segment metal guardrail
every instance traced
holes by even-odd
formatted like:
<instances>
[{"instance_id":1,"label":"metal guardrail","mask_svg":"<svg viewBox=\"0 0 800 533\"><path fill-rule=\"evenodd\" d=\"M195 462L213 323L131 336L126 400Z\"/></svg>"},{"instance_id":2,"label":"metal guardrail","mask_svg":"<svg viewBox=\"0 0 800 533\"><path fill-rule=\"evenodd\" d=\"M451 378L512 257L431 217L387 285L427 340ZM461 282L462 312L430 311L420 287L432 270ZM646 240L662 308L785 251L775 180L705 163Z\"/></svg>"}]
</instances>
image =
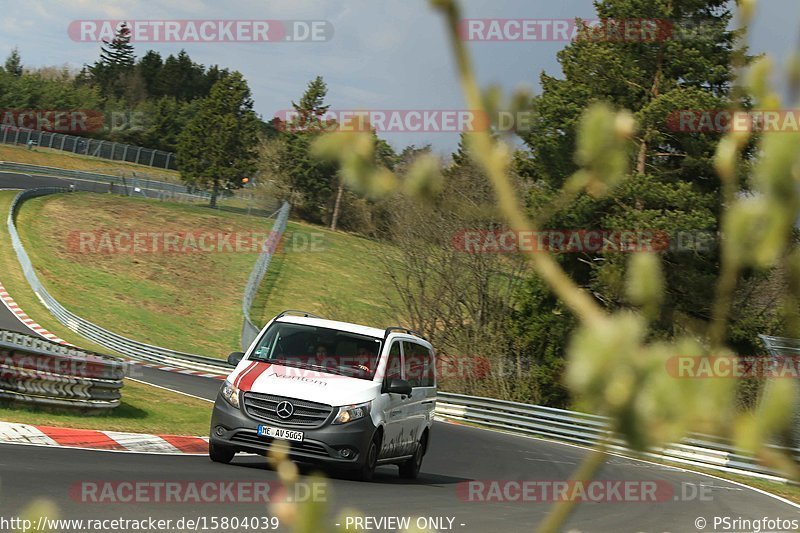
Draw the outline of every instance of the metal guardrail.
<instances>
[{"instance_id":1,"label":"metal guardrail","mask_svg":"<svg viewBox=\"0 0 800 533\"><path fill-rule=\"evenodd\" d=\"M622 440L609 433L609 419L600 416L560 409L487 398L439 392L437 401L436 414L444 418L473 423L490 428L525 435L541 437L583 446L594 446L604 439L609 449L617 453L661 461L665 460L677 463L783 482L787 481L782 472L760 465L755 458L735 448L723 439L703 434L691 434L681 442L645 452L636 452L627 448ZM775 446L769 447L790 454L796 461L800 461L800 449Z\"/></svg>"},{"instance_id":2,"label":"metal guardrail","mask_svg":"<svg viewBox=\"0 0 800 533\"><path fill-rule=\"evenodd\" d=\"M71 330L105 348L134 359L168 365L176 365L196 370L212 372L229 368L224 361L208 357L176 351L139 342L114 333L78 316L68 310L49 294L38 278L28 255L24 248L15 225L15 218L21 204L29 199L50 194L68 192L68 189L54 188L41 188L24 191L17 195L12 203L7 222L8 230L15 251L25 277L33 291L58 321Z\"/></svg>"},{"instance_id":3,"label":"metal guardrail","mask_svg":"<svg viewBox=\"0 0 800 533\"><path fill-rule=\"evenodd\" d=\"M27 164L14 162L0 161L0 172L9 172L52 177L68 181L73 189L102 193L109 192L131 196L140 196L162 200L207 201L210 197L209 192L193 190L181 184L164 181L134 177L127 178L119 176Z\"/></svg>"},{"instance_id":4,"label":"metal guardrail","mask_svg":"<svg viewBox=\"0 0 800 533\"><path fill-rule=\"evenodd\" d=\"M796 339L764 335L758 335L764 345L769 355L778 359L796 358L800 357L800 339ZM791 432L794 443L800 442L800 400L795 405L793 416ZM792 365L793 369L797 365Z\"/></svg>"},{"instance_id":5,"label":"metal guardrail","mask_svg":"<svg viewBox=\"0 0 800 533\"><path fill-rule=\"evenodd\" d=\"M241 337L242 348L245 352L256 339L261 329L255 325L250 316L250 309L269 267L274 254L286 228L290 210L290 205L285 201L279 209L268 240L264 243L264 248L257 259L244 291L243 304L243 312L244 316Z\"/></svg>"},{"instance_id":6,"label":"metal guardrail","mask_svg":"<svg viewBox=\"0 0 800 533\"><path fill-rule=\"evenodd\" d=\"M111 193L135 197L160 200L196 203L204 203L210 201L211 193L181 184L142 176L135 173L128 177L34 165L21 163L0 161L0 172L17 173L50 177L66 181L71 189L99 193ZM270 218L279 207L280 201L265 203L266 199L256 199L253 194L230 195L223 193L218 197L216 210Z\"/></svg>"},{"instance_id":7,"label":"metal guardrail","mask_svg":"<svg viewBox=\"0 0 800 533\"><path fill-rule=\"evenodd\" d=\"M76 136L15 127L3 124L0 128L0 143L8 144L27 145L31 143L36 146L111 160L124 161L159 168L176 169L176 157L174 153L108 141Z\"/></svg>"},{"instance_id":8,"label":"metal guardrail","mask_svg":"<svg viewBox=\"0 0 800 533\"><path fill-rule=\"evenodd\" d=\"M31 336L0 330L0 400L47 406L86 409L112 409L120 404L122 381L125 374L125 363L120 359L84 351L73 347L63 346Z\"/></svg>"},{"instance_id":9,"label":"metal guardrail","mask_svg":"<svg viewBox=\"0 0 800 533\"><path fill-rule=\"evenodd\" d=\"M763 335L759 335L760 339L765 346L769 354L776 357L796 356L800 355L800 339L795 339Z\"/></svg>"}]
</instances>

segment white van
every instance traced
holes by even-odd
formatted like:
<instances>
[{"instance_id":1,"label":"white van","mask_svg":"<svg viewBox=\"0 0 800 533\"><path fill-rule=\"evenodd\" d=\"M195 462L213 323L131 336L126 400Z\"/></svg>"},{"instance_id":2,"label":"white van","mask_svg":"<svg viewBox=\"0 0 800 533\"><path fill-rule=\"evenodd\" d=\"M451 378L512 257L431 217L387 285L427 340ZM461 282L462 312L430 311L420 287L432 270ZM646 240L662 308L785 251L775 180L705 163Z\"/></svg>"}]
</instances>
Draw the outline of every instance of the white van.
<instances>
[{"instance_id":1,"label":"white van","mask_svg":"<svg viewBox=\"0 0 800 533\"><path fill-rule=\"evenodd\" d=\"M275 438L289 441L291 459L301 462L319 462L354 471L363 480L371 479L377 464L398 464L401 477L416 478L429 443L437 391L434 350L430 343L413 331L399 327L381 329L323 319L304 312L285 311L270 321L246 353L232 353L227 362L236 367L222 386L214 407L210 433L209 454L212 461L229 463L238 451L266 454Z\"/></svg>"}]
</instances>

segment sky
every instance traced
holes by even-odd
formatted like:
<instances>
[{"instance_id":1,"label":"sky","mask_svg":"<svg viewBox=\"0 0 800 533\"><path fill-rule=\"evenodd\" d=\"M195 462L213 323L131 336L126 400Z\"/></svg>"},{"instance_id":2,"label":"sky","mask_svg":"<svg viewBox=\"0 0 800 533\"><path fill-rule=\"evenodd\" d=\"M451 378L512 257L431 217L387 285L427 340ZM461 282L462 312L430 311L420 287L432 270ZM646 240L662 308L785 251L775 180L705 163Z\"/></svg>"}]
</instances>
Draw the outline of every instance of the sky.
<instances>
[{"instance_id":1,"label":"sky","mask_svg":"<svg viewBox=\"0 0 800 533\"><path fill-rule=\"evenodd\" d=\"M51 0L0 0L0 58L17 45L26 65L33 67L66 65L77 69L98 59L99 43L73 40L68 31L71 22L85 20L215 20L224 19L325 21L333 30L333 37L323 42L141 43L135 46L139 57L148 49L158 50L164 57L185 47L194 61L207 65L215 64L243 72L251 87L257 113L268 120L300 98L309 80L321 74L329 86L327 102L336 110L407 110L464 109L464 105L442 19L425 0L173 0L74 0L66 2ZM481 85L498 84L507 94L522 86L537 91L540 72L561 73L555 55L567 43L534 41L485 42L474 41L469 44ZM761 0L751 35L752 52L772 55L777 66L782 66L793 49L800 44L800 3L795 0ZM521 19L592 19L594 11L591 0L463 0L464 18ZM400 132L382 134L397 150L409 144L432 144L437 151L448 153L458 145L457 132ZM783 79L776 74L776 84L783 87Z\"/></svg>"}]
</instances>

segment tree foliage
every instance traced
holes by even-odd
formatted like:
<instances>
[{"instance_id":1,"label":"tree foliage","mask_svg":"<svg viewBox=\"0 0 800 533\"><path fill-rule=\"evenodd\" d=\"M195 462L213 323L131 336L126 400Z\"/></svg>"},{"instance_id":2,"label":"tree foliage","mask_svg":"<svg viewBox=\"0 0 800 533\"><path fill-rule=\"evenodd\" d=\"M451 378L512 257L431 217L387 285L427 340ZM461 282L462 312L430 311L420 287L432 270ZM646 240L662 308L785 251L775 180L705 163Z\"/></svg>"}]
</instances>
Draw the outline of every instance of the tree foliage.
<instances>
[{"instance_id":1,"label":"tree foliage","mask_svg":"<svg viewBox=\"0 0 800 533\"><path fill-rule=\"evenodd\" d=\"M6 60L4 64L4 68L5 72L13 76L17 77L21 77L23 73L23 67L21 57L18 48L15 47L10 53Z\"/></svg>"},{"instance_id":2,"label":"tree foliage","mask_svg":"<svg viewBox=\"0 0 800 533\"><path fill-rule=\"evenodd\" d=\"M189 184L212 191L211 206L216 207L217 198L221 190L228 190L242 187L244 178L251 178L257 169L259 121L253 109L253 103L249 87L240 73L234 72L219 80L212 88L209 97L200 101L197 110L178 137L178 161L182 179Z\"/></svg>"},{"instance_id":3,"label":"tree foliage","mask_svg":"<svg viewBox=\"0 0 800 533\"><path fill-rule=\"evenodd\" d=\"M729 3L723 0L598 0L595 5L600 20L669 20L676 33L670 38L648 40L578 39L557 54L564 76L541 75L542 93L531 101L534 119L524 139L531 152L522 171L535 187L528 203L532 216L546 211L582 162L575 154L580 114L595 102L607 102L617 109L632 109L639 128L628 148L632 174L608 195L579 194L571 204L551 214L544 223L550 228L657 232L669 237L671 247L664 256L664 273L668 290L656 321L661 334L668 335L689 331L701 334L711 317L714 281L719 273L718 236L722 198L719 181L714 168L714 155L723 132L680 131L670 117L684 110L716 110L746 104L734 90L736 32L729 30L731 15ZM632 305L624 292L626 254L584 254L561 255L558 261L574 280L611 310ZM759 342L751 330L748 351L757 351ZM563 344L567 331L555 342ZM546 301L530 302L536 308ZM745 149L745 158L753 155Z\"/></svg>"}]
</instances>

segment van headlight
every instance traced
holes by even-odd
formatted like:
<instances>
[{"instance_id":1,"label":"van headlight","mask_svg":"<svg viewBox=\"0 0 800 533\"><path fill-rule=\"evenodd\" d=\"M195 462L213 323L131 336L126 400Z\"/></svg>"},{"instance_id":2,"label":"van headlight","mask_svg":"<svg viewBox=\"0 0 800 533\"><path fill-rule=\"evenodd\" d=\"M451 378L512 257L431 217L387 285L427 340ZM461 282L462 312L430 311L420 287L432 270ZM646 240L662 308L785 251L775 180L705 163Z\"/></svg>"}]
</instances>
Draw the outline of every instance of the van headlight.
<instances>
[{"instance_id":1,"label":"van headlight","mask_svg":"<svg viewBox=\"0 0 800 533\"><path fill-rule=\"evenodd\" d=\"M226 380L223 384L221 390L221 395L229 404L238 409L240 407L239 396L239 389L230 382L231 381Z\"/></svg>"},{"instance_id":2,"label":"van headlight","mask_svg":"<svg viewBox=\"0 0 800 533\"><path fill-rule=\"evenodd\" d=\"M365 417L369 414L371 402L365 402L365 403L340 407L338 413L332 423L335 424L345 424Z\"/></svg>"}]
</instances>

